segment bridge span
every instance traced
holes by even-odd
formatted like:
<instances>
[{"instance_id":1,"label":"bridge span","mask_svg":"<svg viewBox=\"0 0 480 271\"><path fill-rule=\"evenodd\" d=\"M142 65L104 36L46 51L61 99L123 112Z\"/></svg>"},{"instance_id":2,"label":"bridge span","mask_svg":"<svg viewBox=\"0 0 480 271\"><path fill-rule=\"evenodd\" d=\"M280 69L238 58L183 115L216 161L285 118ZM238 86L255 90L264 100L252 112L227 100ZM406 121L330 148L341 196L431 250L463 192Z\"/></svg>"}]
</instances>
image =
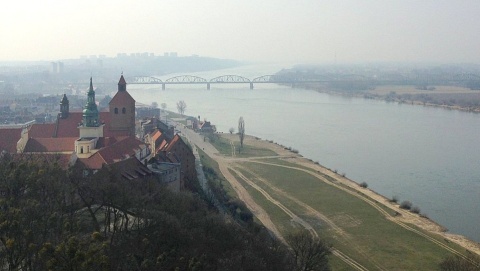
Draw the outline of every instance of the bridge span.
<instances>
[{"instance_id":1,"label":"bridge span","mask_svg":"<svg viewBox=\"0 0 480 271\"><path fill-rule=\"evenodd\" d=\"M159 78L150 76L135 76L126 78L127 84L151 84L162 85L162 90L166 90L166 85L193 84L201 84L206 85L207 89L210 90L212 84L245 84L249 85L250 89L254 89L254 84L284 84L293 86L297 83L318 83L335 81L331 79L326 80L324 79L286 78L274 75L265 75L251 79L237 75L224 75L213 78L209 80L197 76L187 75L180 75L163 80Z\"/></svg>"},{"instance_id":2,"label":"bridge span","mask_svg":"<svg viewBox=\"0 0 480 271\"><path fill-rule=\"evenodd\" d=\"M249 85L250 89L254 89L254 84L280 84L294 86L298 84L317 83L324 83L340 85L361 85L365 86L386 85L415 85L419 86L436 85L459 85L467 87L476 86L480 86L480 76L472 74L465 74L442 76L405 76L401 75L376 77L374 78L361 75L351 74L325 75L317 74L289 74L285 75L264 75L251 79L237 75L222 75L208 80L201 77L190 75L179 75L163 80L159 78L151 76L135 76L126 78L127 84L151 84L162 85L162 90L166 90L166 85L204 84L209 91L212 84L245 84Z\"/></svg>"}]
</instances>

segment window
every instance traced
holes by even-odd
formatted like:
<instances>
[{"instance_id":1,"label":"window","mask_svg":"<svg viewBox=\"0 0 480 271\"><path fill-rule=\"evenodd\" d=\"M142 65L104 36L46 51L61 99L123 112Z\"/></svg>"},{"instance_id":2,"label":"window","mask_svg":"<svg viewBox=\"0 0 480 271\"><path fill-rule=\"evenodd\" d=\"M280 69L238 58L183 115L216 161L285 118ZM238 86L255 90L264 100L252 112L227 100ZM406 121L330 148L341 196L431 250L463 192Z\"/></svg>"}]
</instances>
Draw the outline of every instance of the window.
<instances>
[{"instance_id":1,"label":"window","mask_svg":"<svg viewBox=\"0 0 480 271\"><path fill-rule=\"evenodd\" d=\"M118 114L118 108L115 108L114 111L115 114Z\"/></svg>"},{"instance_id":2,"label":"window","mask_svg":"<svg viewBox=\"0 0 480 271\"><path fill-rule=\"evenodd\" d=\"M80 149L80 153L83 154L83 146L81 146Z\"/></svg>"},{"instance_id":3,"label":"window","mask_svg":"<svg viewBox=\"0 0 480 271\"><path fill-rule=\"evenodd\" d=\"M125 114L126 112L126 108L124 108L126 107L122 108L122 113Z\"/></svg>"}]
</instances>

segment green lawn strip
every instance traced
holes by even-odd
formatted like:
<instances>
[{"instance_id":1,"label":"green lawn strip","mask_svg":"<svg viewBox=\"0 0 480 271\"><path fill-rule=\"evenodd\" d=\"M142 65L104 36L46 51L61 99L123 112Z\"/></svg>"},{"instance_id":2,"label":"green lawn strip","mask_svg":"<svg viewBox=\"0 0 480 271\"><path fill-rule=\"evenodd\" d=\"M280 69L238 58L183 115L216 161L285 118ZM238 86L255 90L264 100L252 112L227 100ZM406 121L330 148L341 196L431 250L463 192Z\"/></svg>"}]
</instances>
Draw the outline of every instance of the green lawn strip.
<instances>
[{"instance_id":1,"label":"green lawn strip","mask_svg":"<svg viewBox=\"0 0 480 271\"><path fill-rule=\"evenodd\" d=\"M260 159L257 161L263 162L275 164L286 166L289 166L301 168L306 170L310 170L314 171L314 170L308 167L307 167L293 163L287 161L282 158L268 158L266 159Z\"/></svg>"},{"instance_id":2,"label":"green lawn strip","mask_svg":"<svg viewBox=\"0 0 480 271\"><path fill-rule=\"evenodd\" d=\"M267 149L257 148L250 145L244 144L240 150L240 144L239 140L234 140L233 142L235 146L235 153L236 157L245 158L250 157L273 156L278 155L273 150ZM221 154L228 156L232 156L232 148L229 139L220 136L212 141L210 141L219 152Z\"/></svg>"},{"instance_id":3,"label":"green lawn strip","mask_svg":"<svg viewBox=\"0 0 480 271\"><path fill-rule=\"evenodd\" d=\"M171 111L166 110L167 114L168 112L167 118L170 119L181 119L179 118L184 119L188 117L189 116L183 115L182 115L178 113ZM166 113L163 113L163 109L161 114L164 114ZM162 117L164 117L163 115Z\"/></svg>"},{"instance_id":4,"label":"green lawn strip","mask_svg":"<svg viewBox=\"0 0 480 271\"><path fill-rule=\"evenodd\" d=\"M360 247L377 262L389 270L420 270L434 270L445 256L450 255L450 252L415 233L411 232L388 220L378 211L363 201L345 192L324 183L309 174L300 171L267 165L256 164L247 162L243 164L263 178L268 180L277 187L283 190L327 216L352 236L352 241Z\"/></svg>"},{"instance_id":5,"label":"green lawn strip","mask_svg":"<svg viewBox=\"0 0 480 271\"><path fill-rule=\"evenodd\" d=\"M219 137L214 140L209 142L219 151L220 154L227 156L231 156L232 152L232 149L229 141L226 139L222 137Z\"/></svg>"},{"instance_id":6,"label":"green lawn strip","mask_svg":"<svg viewBox=\"0 0 480 271\"><path fill-rule=\"evenodd\" d=\"M297 164L293 163L277 158L273 158L269 159L259 160L261 162L266 162L274 164L282 165L286 166L295 167L300 169L304 169L310 172L321 175L322 176L329 181L345 188L360 195L360 196L368 198L362 191L363 190L357 190L349 186L339 182L334 178L328 175L321 173L318 171L309 167L307 167ZM381 203L377 202L379 207L386 211L392 215L394 215L395 211L387 206Z\"/></svg>"}]
</instances>

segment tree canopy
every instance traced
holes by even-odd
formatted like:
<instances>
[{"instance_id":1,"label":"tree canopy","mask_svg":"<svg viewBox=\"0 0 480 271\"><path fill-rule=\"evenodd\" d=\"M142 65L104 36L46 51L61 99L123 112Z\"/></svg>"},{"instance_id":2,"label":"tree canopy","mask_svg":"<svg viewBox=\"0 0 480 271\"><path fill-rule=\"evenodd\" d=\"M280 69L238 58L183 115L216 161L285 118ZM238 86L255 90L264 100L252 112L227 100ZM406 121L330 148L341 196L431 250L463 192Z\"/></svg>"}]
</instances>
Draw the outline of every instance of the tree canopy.
<instances>
[{"instance_id":1,"label":"tree canopy","mask_svg":"<svg viewBox=\"0 0 480 271\"><path fill-rule=\"evenodd\" d=\"M198 195L187 191L176 193L170 191L154 178L148 178L132 180L120 179L108 166L91 176L83 177L79 169L62 170L59 159L27 155L19 157L6 157L0 158L0 257L0 269L15 270L226 270L293 270L293 259L290 252L259 226L242 225L229 219L209 208L207 203Z\"/></svg>"}]
</instances>

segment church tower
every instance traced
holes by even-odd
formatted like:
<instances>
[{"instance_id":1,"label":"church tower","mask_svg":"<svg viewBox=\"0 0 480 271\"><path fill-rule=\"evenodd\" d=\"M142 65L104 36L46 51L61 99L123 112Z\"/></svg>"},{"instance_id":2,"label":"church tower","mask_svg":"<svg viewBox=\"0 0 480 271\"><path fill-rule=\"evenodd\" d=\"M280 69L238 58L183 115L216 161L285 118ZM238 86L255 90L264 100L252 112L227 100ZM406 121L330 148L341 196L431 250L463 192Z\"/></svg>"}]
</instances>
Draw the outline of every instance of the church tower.
<instances>
[{"instance_id":1,"label":"church tower","mask_svg":"<svg viewBox=\"0 0 480 271\"><path fill-rule=\"evenodd\" d=\"M67 98L66 94L64 94L62 99L60 103L60 116L63 120L64 119L68 118L69 112L69 102Z\"/></svg>"},{"instance_id":2,"label":"church tower","mask_svg":"<svg viewBox=\"0 0 480 271\"><path fill-rule=\"evenodd\" d=\"M90 78L90 88L88 94L87 102L84 108L83 113L83 126L88 127L98 127L100 123L99 122L99 114L96 103L95 102L95 93L93 89L92 78Z\"/></svg>"},{"instance_id":3,"label":"church tower","mask_svg":"<svg viewBox=\"0 0 480 271\"><path fill-rule=\"evenodd\" d=\"M104 125L100 123L99 118L99 114L95 100L95 93L93 87L92 78L90 78L90 88L88 92L87 102L83 110L82 118L83 122L78 128L80 137L75 142L75 152L78 158L87 158L91 156L95 151L97 142L99 138L103 137L103 133Z\"/></svg>"},{"instance_id":4,"label":"church tower","mask_svg":"<svg viewBox=\"0 0 480 271\"><path fill-rule=\"evenodd\" d=\"M110 125L109 129L112 131L121 131L130 136L135 136L135 101L127 91L126 86L127 84L122 74L118 83L118 91L112 99L109 104L110 120Z\"/></svg>"}]
</instances>

